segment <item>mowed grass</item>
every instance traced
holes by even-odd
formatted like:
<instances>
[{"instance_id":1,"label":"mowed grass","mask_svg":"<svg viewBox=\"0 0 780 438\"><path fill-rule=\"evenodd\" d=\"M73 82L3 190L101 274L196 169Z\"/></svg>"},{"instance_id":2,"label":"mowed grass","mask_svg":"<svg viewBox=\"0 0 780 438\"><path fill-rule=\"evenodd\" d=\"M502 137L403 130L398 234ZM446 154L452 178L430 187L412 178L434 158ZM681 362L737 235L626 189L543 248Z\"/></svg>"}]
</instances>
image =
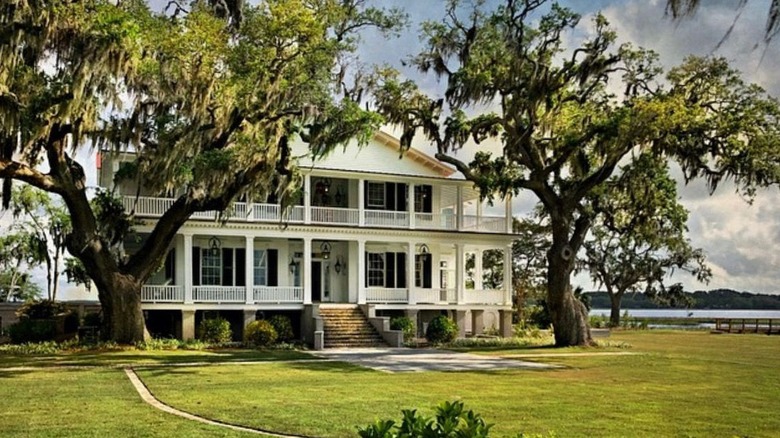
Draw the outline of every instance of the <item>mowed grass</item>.
<instances>
[{"instance_id":1,"label":"mowed grass","mask_svg":"<svg viewBox=\"0 0 780 438\"><path fill-rule=\"evenodd\" d=\"M780 436L780 337L760 335L714 335L704 332L668 331L615 332L609 342L616 345L629 344L629 349L563 349L538 348L479 352L485 354L510 357L520 354L538 354L529 360L565 365L565 369L541 371L521 370L470 372L383 373L341 363L315 362L273 363L209 367L153 368L138 371L155 396L179 409L224 421L290 433L329 437L355 436L355 425L365 425L379 418L399 418L401 408L418 408L427 413L441 401L458 399L494 423L493 437L512 437L519 433L555 433L558 437L627 436L740 436L763 437ZM600 355L581 354L615 350L635 353L630 355ZM570 352L571 356L547 356Z\"/></svg>"}]
</instances>

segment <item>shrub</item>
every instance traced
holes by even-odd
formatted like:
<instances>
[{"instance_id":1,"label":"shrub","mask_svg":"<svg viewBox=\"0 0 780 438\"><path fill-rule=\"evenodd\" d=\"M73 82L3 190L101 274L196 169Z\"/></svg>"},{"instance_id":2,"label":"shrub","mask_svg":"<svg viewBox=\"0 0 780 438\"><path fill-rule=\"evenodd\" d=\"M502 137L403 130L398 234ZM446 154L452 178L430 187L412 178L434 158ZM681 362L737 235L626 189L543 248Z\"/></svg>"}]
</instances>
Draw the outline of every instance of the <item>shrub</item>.
<instances>
[{"instance_id":1,"label":"shrub","mask_svg":"<svg viewBox=\"0 0 780 438\"><path fill-rule=\"evenodd\" d=\"M400 330L403 332L404 340L407 342L411 340L415 337L415 324L410 318L404 316L390 319L390 328L393 330Z\"/></svg>"},{"instance_id":2,"label":"shrub","mask_svg":"<svg viewBox=\"0 0 780 438\"><path fill-rule=\"evenodd\" d=\"M358 435L363 438L427 437L432 438L459 437L482 438L488 437L491 424L487 424L480 414L475 413L471 410L465 411L463 402L459 401L441 403L436 409L436 413L434 418L418 415L416 410L402 410L403 418L401 424L396 426L394 420L378 420L364 428L358 427Z\"/></svg>"},{"instance_id":3,"label":"shrub","mask_svg":"<svg viewBox=\"0 0 780 438\"><path fill-rule=\"evenodd\" d=\"M453 320L442 315L441 315L434 318L428 325L425 335L429 342L436 344L446 343L454 341L457 337L459 332L458 326Z\"/></svg>"},{"instance_id":4,"label":"shrub","mask_svg":"<svg viewBox=\"0 0 780 438\"><path fill-rule=\"evenodd\" d=\"M64 327L65 334L76 333L80 324L79 317L77 313L71 310L65 317L63 328Z\"/></svg>"},{"instance_id":5,"label":"shrub","mask_svg":"<svg viewBox=\"0 0 780 438\"><path fill-rule=\"evenodd\" d=\"M269 320L270 324L272 325L275 330L277 334L277 340L280 342L287 342L292 341L295 337L290 318L284 315L273 315Z\"/></svg>"},{"instance_id":6,"label":"shrub","mask_svg":"<svg viewBox=\"0 0 780 438\"><path fill-rule=\"evenodd\" d=\"M39 301L31 301L24 304L16 311L17 315L21 317L27 317L31 319L49 319L66 312L67 310L65 304L60 302L56 302L51 300L41 300Z\"/></svg>"},{"instance_id":7,"label":"shrub","mask_svg":"<svg viewBox=\"0 0 780 438\"><path fill-rule=\"evenodd\" d=\"M53 340L57 334L56 321L49 319L32 319L24 318L9 328L9 335L12 343L17 344L46 341Z\"/></svg>"},{"instance_id":8,"label":"shrub","mask_svg":"<svg viewBox=\"0 0 780 438\"><path fill-rule=\"evenodd\" d=\"M264 347L269 346L275 343L278 337L278 335L273 325L269 321L263 320L257 320L249 323L245 328L244 337L245 342L260 347Z\"/></svg>"},{"instance_id":9,"label":"shrub","mask_svg":"<svg viewBox=\"0 0 780 438\"><path fill-rule=\"evenodd\" d=\"M198 339L208 343L219 344L230 342L232 338L232 333L229 322L223 318L216 318L212 319L203 319L200 323L198 329Z\"/></svg>"},{"instance_id":10,"label":"shrub","mask_svg":"<svg viewBox=\"0 0 780 438\"><path fill-rule=\"evenodd\" d=\"M171 350L175 350L179 348L182 342L176 339L166 338L153 338L145 341L136 342L135 347L140 350L149 351Z\"/></svg>"},{"instance_id":11,"label":"shrub","mask_svg":"<svg viewBox=\"0 0 780 438\"><path fill-rule=\"evenodd\" d=\"M88 313L84 315L83 322L83 326L97 327L101 327L101 314L97 312L91 312L93 313Z\"/></svg>"}]
</instances>

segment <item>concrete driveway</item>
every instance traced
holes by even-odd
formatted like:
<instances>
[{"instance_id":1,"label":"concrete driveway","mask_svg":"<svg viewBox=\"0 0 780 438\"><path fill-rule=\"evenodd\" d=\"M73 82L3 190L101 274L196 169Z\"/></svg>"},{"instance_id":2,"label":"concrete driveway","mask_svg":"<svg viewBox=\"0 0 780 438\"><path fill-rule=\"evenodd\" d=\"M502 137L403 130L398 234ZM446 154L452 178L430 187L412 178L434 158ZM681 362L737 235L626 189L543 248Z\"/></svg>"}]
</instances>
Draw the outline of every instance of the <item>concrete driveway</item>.
<instances>
[{"instance_id":1,"label":"concrete driveway","mask_svg":"<svg viewBox=\"0 0 780 438\"><path fill-rule=\"evenodd\" d=\"M310 352L316 356L323 358L342 361L381 371L390 372L452 371L486 371L506 369L532 369L537 370L559 368L559 366L512 359L508 359L442 350L431 349L391 348L360 348L356 349L329 349Z\"/></svg>"}]
</instances>

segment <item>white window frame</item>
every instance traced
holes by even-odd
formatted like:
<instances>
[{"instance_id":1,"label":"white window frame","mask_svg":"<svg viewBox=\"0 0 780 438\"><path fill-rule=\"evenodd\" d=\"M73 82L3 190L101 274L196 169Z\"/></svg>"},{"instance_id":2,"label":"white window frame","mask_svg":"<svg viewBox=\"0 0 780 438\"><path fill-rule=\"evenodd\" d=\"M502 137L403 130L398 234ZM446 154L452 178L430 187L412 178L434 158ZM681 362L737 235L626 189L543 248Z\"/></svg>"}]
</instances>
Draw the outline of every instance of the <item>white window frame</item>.
<instances>
[{"instance_id":1,"label":"white window frame","mask_svg":"<svg viewBox=\"0 0 780 438\"><path fill-rule=\"evenodd\" d=\"M366 200L366 205L369 207L380 207L384 208L385 206L386 195L385 190L385 184L381 182L375 182L367 181Z\"/></svg>"},{"instance_id":2,"label":"white window frame","mask_svg":"<svg viewBox=\"0 0 780 438\"><path fill-rule=\"evenodd\" d=\"M222 253L220 250L217 255L212 255L210 248L201 248L200 277L200 284L204 286L222 286Z\"/></svg>"},{"instance_id":3,"label":"white window frame","mask_svg":"<svg viewBox=\"0 0 780 438\"><path fill-rule=\"evenodd\" d=\"M253 273L254 285L261 286L266 286L268 282L268 251L264 249L255 249L253 255Z\"/></svg>"},{"instance_id":4,"label":"white window frame","mask_svg":"<svg viewBox=\"0 0 780 438\"><path fill-rule=\"evenodd\" d=\"M385 271L386 267L385 258L385 253L373 253L369 252L366 262L368 263L367 281L368 287L385 287Z\"/></svg>"}]
</instances>

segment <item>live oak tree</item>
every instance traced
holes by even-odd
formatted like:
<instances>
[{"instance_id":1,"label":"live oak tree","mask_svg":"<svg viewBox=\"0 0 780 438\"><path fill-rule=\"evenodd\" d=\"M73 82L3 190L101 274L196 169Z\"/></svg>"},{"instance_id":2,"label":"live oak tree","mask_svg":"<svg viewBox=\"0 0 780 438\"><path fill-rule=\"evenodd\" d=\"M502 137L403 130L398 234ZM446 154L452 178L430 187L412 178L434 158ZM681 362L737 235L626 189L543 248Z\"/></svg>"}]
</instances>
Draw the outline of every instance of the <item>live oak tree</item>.
<instances>
[{"instance_id":1,"label":"live oak tree","mask_svg":"<svg viewBox=\"0 0 780 438\"><path fill-rule=\"evenodd\" d=\"M155 13L141 0L57 0L45 1L8 0L0 9L0 175L8 186L15 179L62 197L73 226L66 240L68 251L78 259L98 290L104 317L104 335L118 342L135 342L146 337L140 298L140 288L158 267L177 231L195 211L225 210L234 199L248 192L263 197L273 190L284 201L297 191L300 180L289 143L299 135L317 157L354 138L364 144L382 120L379 116L360 108L346 83L350 75L343 72L357 43L356 32L370 26L394 33L403 20L401 13L365 7L363 0L269 0L241 8L242 1L174 2L166 13ZM77 161L77 153L97 147L113 152L126 151L135 155L134 163L123 167L120 175L153 192L179 194L172 206L162 215L136 253L125 254L122 244L131 228L131 219L110 193L99 193L93 211L87 191L84 165Z\"/></svg>"},{"instance_id":2,"label":"live oak tree","mask_svg":"<svg viewBox=\"0 0 780 438\"><path fill-rule=\"evenodd\" d=\"M645 153L632 160L620 173L606 182L600 191L594 194L590 202L594 212L594 221L588 238L584 243L585 252L583 264L596 284L605 289L611 299L610 326L620 326L621 300L626 293L644 293L657 302L671 305L686 304L689 300L680 283L668 285L668 278L677 270L687 271L699 281L707 282L712 274L706 264L703 250L692 247L686 236L688 212L678 201L676 183L668 171L668 164L664 158Z\"/></svg>"},{"instance_id":3,"label":"live oak tree","mask_svg":"<svg viewBox=\"0 0 780 438\"><path fill-rule=\"evenodd\" d=\"M764 32L764 43L769 44L772 40L780 31L780 0L760 0L767 3L768 8L767 15L767 19ZM667 0L666 10L669 15L676 20L695 14L701 2L700 0ZM734 21L724 36L725 40L731 33L737 20L742 12L736 12ZM737 8L742 9L746 7L748 0L742 0L735 2Z\"/></svg>"},{"instance_id":4,"label":"live oak tree","mask_svg":"<svg viewBox=\"0 0 780 438\"><path fill-rule=\"evenodd\" d=\"M37 258L36 243L32 235L16 230L5 230L0 239L0 302L9 301L25 301L37 298L42 294L39 286L32 280L30 270L42 262Z\"/></svg>"},{"instance_id":5,"label":"live oak tree","mask_svg":"<svg viewBox=\"0 0 780 438\"><path fill-rule=\"evenodd\" d=\"M413 67L444 80L444 96L430 96L389 68L379 71L371 84L377 109L402 130L401 143L407 147L418 132L437 147L436 158L452 165L477 186L485 197L530 191L538 197L551 228L551 247L547 254L547 302L555 329L556 346L592 344L585 307L572 294L570 278L576 266L576 259L594 219L586 198L603 184L633 152L647 150L677 160L686 178L705 177L712 189L724 178L730 178L749 195L758 186L778 182L778 105L758 87L745 84L723 59L689 59L662 78L653 53L626 45L614 47L615 35L602 15L596 16L591 27L573 32L581 18L569 10L542 0L508 0L493 10L487 10L481 2L470 8L455 0L448 2L444 20L423 24L424 50L409 61ZM481 149L471 162L464 162L453 153L470 141L482 146L487 139L498 139L502 151L495 155Z\"/></svg>"}]
</instances>

